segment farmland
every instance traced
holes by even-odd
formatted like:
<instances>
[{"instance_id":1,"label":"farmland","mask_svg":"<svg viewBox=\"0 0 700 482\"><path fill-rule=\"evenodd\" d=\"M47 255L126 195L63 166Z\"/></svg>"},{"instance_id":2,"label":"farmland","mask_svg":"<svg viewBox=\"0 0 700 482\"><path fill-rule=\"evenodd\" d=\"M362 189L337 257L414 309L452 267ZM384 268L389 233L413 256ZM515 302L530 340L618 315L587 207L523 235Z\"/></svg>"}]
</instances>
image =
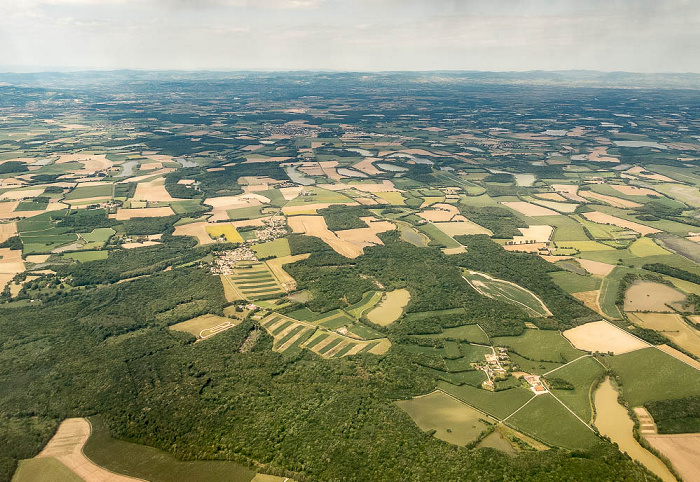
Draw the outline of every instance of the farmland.
<instances>
[{"instance_id":1,"label":"farmland","mask_svg":"<svg viewBox=\"0 0 700 482\"><path fill-rule=\"evenodd\" d=\"M1 74L0 190L0 362L6 369L0 381L0 480L32 480L38 472L68 481L73 473L49 457L37 457L63 421L90 417L94 429L83 451L92 462L120 474L150 480L506 480L644 480L652 474L594 431L605 425L594 409L595 389L607 375L630 409L655 403L688 407L700 393L700 345L698 341L700 254L697 97L692 89L621 89L573 83L564 88L551 79L535 85L517 73L517 82L483 81L467 73L373 74L290 72L209 73L200 75L132 72L22 78ZM659 426L682 426L666 416ZM652 472L661 473L655 462L642 461Z\"/></svg>"}]
</instances>

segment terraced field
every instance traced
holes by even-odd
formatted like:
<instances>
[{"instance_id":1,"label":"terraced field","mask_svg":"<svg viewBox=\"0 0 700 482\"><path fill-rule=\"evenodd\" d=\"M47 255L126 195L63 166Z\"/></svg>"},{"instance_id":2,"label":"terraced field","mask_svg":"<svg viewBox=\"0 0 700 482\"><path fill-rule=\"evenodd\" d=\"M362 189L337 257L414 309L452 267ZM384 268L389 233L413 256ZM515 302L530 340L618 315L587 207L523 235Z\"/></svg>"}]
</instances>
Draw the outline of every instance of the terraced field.
<instances>
[{"instance_id":1,"label":"terraced field","mask_svg":"<svg viewBox=\"0 0 700 482\"><path fill-rule=\"evenodd\" d=\"M225 280L229 282L234 290L241 295L241 298L250 300L267 299L284 295L285 291L280 284L278 279L265 263L254 261L239 261L233 271L230 275L225 275Z\"/></svg>"},{"instance_id":2,"label":"terraced field","mask_svg":"<svg viewBox=\"0 0 700 482\"><path fill-rule=\"evenodd\" d=\"M300 321L277 313L273 313L262 320L261 324L274 338L273 350L283 353L295 353L304 347L325 358L336 358L363 353L382 354L386 352L392 344L385 338L369 340L364 340L354 332L347 335L333 331L326 326L316 323ZM333 320L334 316L324 320Z\"/></svg>"}]
</instances>

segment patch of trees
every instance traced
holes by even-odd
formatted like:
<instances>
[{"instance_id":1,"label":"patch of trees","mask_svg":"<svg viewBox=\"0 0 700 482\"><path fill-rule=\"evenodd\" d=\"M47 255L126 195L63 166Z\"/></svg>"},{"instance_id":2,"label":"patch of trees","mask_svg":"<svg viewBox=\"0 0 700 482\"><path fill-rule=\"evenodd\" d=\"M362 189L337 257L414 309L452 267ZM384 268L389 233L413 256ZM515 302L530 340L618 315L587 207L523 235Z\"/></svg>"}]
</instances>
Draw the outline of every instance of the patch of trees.
<instances>
[{"instance_id":1,"label":"patch of trees","mask_svg":"<svg viewBox=\"0 0 700 482\"><path fill-rule=\"evenodd\" d=\"M700 275L695 274L682 269L661 263L651 263L642 265L643 269L661 274L666 275L679 279L691 282L696 284L700 284Z\"/></svg>"},{"instance_id":2,"label":"patch of trees","mask_svg":"<svg viewBox=\"0 0 700 482\"><path fill-rule=\"evenodd\" d=\"M122 222L123 228L127 235L146 235L164 233L172 233L174 230L173 224L179 220L181 216L177 215L170 216L146 218L133 218Z\"/></svg>"},{"instance_id":3,"label":"patch of trees","mask_svg":"<svg viewBox=\"0 0 700 482\"><path fill-rule=\"evenodd\" d=\"M653 417L658 429L659 433L671 434L682 433L691 433L700 432L700 397L695 396L684 398L649 402L645 403L645 407Z\"/></svg>"},{"instance_id":4,"label":"patch of trees","mask_svg":"<svg viewBox=\"0 0 700 482\"><path fill-rule=\"evenodd\" d=\"M21 250L23 246L20 236L12 236L0 244L0 248L8 248L12 250Z\"/></svg>"},{"instance_id":5,"label":"patch of trees","mask_svg":"<svg viewBox=\"0 0 700 482\"><path fill-rule=\"evenodd\" d=\"M514 183L514 175L507 173L495 173L486 176L483 180L484 182L497 183L506 184L510 184Z\"/></svg>"},{"instance_id":6,"label":"patch of trees","mask_svg":"<svg viewBox=\"0 0 700 482\"><path fill-rule=\"evenodd\" d=\"M24 172L28 171L27 163L20 161L8 161L0 164L0 174L6 174Z\"/></svg>"},{"instance_id":7,"label":"patch of trees","mask_svg":"<svg viewBox=\"0 0 700 482\"><path fill-rule=\"evenodd\" d=\"M59 227L64 227L86 229L91 230L97 228L101 228L110 227L116 224L116 221L108 218L107 213L105 209L99 209L89 210L84 209L67 212L63 217L58 219L56 226Z\"/></svg>"},{"instance_id":8,"label":"patch of trees","mask_svg":"<svg viewBox=\"0 0 700 482\"><path fill-rule=\"evenodd\" d=\"M545 380L551 389L562 390L574 390L575 386L566 380L560 378L552 377L546 377Z\"/></svg>"},{"instance_id":9,"label":"patch of trees","mask_svg":"<svg viewBox=\"0 0 700 482\"><path fill-rule=\"evenodd\" d=\"M528 226L524 222L511 211L505 208L494 206L489 206L479 207L460 204L458 206L461 213L470 220L488 229L494 233L494 237L499 238L512 238L517 235L521 234L518 228Z\"/></svg>"},{"instance_id":10,"label":"patch of trees","mask_svg":"<svg viewBox=\"0 0 700 482\"><path fill-rule=\"evenodd\" d=\"M180 169L166 176L165 187L171 195L186 198L193 198L202 195L206 197L241 194L243 191L236 181L241 177L250 176L264 176L279 180L288 180L286 173L277 163L241 163L228 166L222 166L223 170L210 172L203 168L196 168ZM198 190L177 184L180 179L192 179L198 182Z\"/></svg>"},{"instance_id":11,"label":"patch of trees","mask_svg":"<svg viewBox=\"0 0 700 482\"><path fill-rule=\"evenodd\" d=\"M114 283L120 280L158 272L170 266L174 266L194 261L201 258L215 248L211 247L194 247L197 241L188 237L171 237L163 236L162 244L140 248L135 250L112 250L106 259L57 267L56 272L63 277L71 277L73 286L81 286L110 283Z\"/></svg>"},{"instance_id":12,"label":"patch of trees","mask_svg":"<svg viewBox=\"0 0 700 482\"><path fill-rule=\"evenodd\" d=\"M372 215L372 213L362 206L331 205L327 208L318 211L323 216L328 228L333 231L367 227L366 223L359 218Z\"/></svg>"}]
</instances>

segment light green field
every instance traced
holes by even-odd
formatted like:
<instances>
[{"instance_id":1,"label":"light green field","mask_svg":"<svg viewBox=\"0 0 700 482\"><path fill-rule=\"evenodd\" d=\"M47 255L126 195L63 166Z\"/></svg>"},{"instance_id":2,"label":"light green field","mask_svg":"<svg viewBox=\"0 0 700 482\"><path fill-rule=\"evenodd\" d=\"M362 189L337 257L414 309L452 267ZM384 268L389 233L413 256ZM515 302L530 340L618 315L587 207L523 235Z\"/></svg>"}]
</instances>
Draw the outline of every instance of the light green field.
<instances>
[{"instance_id":1,"label":"light green field","mask_svg":"<svg viewBox=\"0 0 700 482\"><path fill-rule=\"evenodd\" d=\"M348 203L354 201L350 198L340 192L336 192L314 186L310 187L306 187L305 191L310 194L303 196L299 196L292 200L286 205L290 206L302 206L311 203Z\"/></svg>"},{"instance_id":2,"label":"light green field","mask_svg":"<svg viewBox=\"0 0 700 482\"><path fill-rule=\"evenodd\" d=\"M574 390L553 390L554 394L580 417L585 421L591 422L592 415L590 391L592 385L604 371L604 367L592 357L584 357L568 365L553 372L545 377L562 379L567 381L575 387Z\"/></svg>"},{"instance_id":3,"label":"light green field","mask_svg":"<svg viewBox=\"0 0 700 482\"><path fill-rule=\"evenodd\" d=\"M512 283L489 277L477 272L472 272L462 269L463 275L475 290L486 296L513 304L524 310L534 316L550 316L549 311L540 299L530 292Z\"/></svg>"},{"instance_id":4,"label":"light green field","mask_svg":"<svg viewBox=\"0 0 700 482\"><path fill-rule=\"evenodd\" d=\"M497 418L502 419L508 416L534 396L530 390L523 388L515 388L497 392L493 392L467 385L458 386L445 382L439 381L437 384L438 388L475 407Z\"/></svg>"},{"instance_id":5,"label":"light green field","mask_svg":"<svg viewBox=\"0 0 700 482\"><path fill-rule=\"evenodd\" d=\"M598 438L590 428L579 420L550 394L538 396L520 411L507 420L507 423L524 432L550 445L559 446L571 449L584 449L589 448L598 442Z\"/></svg>"},{"instance_id":6,"label":"light green field","mask_svg":"<svg viewBox=\"0 0 700 482\"><path fill-rule=\"evenodd\" d=\"M624 354L610 357L605 357L604 361L610 365L612 369L621 379L623 396L631 406L640 406L649 401L679 398L700 395L700 371L655 348L651 347Z\"/></svg>"},{"instance_id":7,"label":"light green field","mask_svg":"<svg viewBox=\"0 0 700 482\"><path fill-rule=\"evenodd\" d=\"M407 400L400 400L395 403L409 415L420 429L427 432L434 430L434 437L456 445L465 445L475 440L483 431L487 429L488 425L480 420L487 418L484 414L440 391L436 391L431 394Z\"/></svg>"},{"instance_id":8,"label":"light green field","mask_svg":"<svg viewBox=\"0 0 700 482\"><path fill-rule=\"evenodd\" d=\"M504 346L527 358L539 361L541 360L559 363L564 363L576 359L586 353L576 349L557 331L530 329L526 329L521 336L496 337L492 339L493 346Z\"/></svg>"},{"instance_id":9,"label":"light green field","mask_svg":"<svg viewBox=\"0 0 700 482\"><path fill-rule=\"evenodd\" d=\"M478 325L474 324L475 325L467 325L451 328L444 329L441 334L415 335L419 337L441 339L453 339L465 341L482 344L488 344L489 342L487 335L484 332Z\"/></svg>"},{"instance_id":10,"label":"light green field","mask_svg":"<svg viewBox=\"0 0 700 482\"><path fill-rule=\"evenodd\" d=\"M253 251L255 252L258 258L266 258L271 256L278 257L283 257L291 255L289 244L287 238L280 238L272 241L252 246Z\"/></svg>"},{"instance_id":11,"label":"light green field","mask_svg":"<svg viewBox=\"0 0 700 482\"><path fill-rule=\"evenodd\" d=\"M228 461L180 461L170 454L148 446L131 443L115 439L110 436L109 431L100 418L94 417L90 419L93 431L84 448L85 455L95 463L109 470L122 474L155 482L197 482L205 480L210 480L234 482L250 482L255 475L253 471L242 465Z\"/></svg>"},{"instance_id":12,"label":"light green field","mask_svg":"<svg viewBox=\"0 0 700 482\"><path fill-rule=\"evenodd\" d=\"M80 262L87 262L96 260L107 259L109 251L105 250L103 251L84 251L72 252L63 254L63 256Z\"/></svg>"},{"instance_id":13,"label":"light green field","mask_svg":"<svg viewBox=\"0 0 700 482\"><path fill-rule=\"evenodd\" d=\"M582 252L597 251L615 251L615 248L598 242L588 240L590 241L577 241L557 242L558 247L563 247L572 248Z\"/></svg>"},{"instance_id":14,"label":"light green field","mask_svg":"<svg viewBox=\"0 0 700 482\"><path fill-rule=\"evenodd\" d=\"M89 198L99 198L97 197L111 198L113 191L113 184L102 184L104 185L88 186L80 186L75 188L63 197L67 200L71 200Z\"/></svg>"},{"instance_id":15,"label":"light green field","mask_svg":"<svg viewBox=\"0 0 700 482\"><path fill-rule=\"evenodd\" d=\"M369 292L364 294L361 300L357 303L346 308L345 311L351 316L358 319L364 314L365 314L372 308L381 300L383 296L381 292Z\"/></svg>"},{"instance_id":16,"label":"light green field","mask_svg":"<svg viewBox=\"0 0 700 482\"><path fill-rule=\"evenodd\" d=\"M405 205L405 201L404 198L400 192L390 191L385 192L378 192L373 194L382 199L391 205Z\"/></svg>"},{"instance_id":17,"label":"light green field","mask_svg":"<svg viewBox=\"0 0 700 482\"><path fill-rule=\"evenodd\" d=\"M628 249L635 256L641 257L665 255L672 254L658 245L650 237L642 237L630 245Z\"/></svg>"},{"instance_id":18,"label":"light green field","mask_svg":"<svg viewBox=\"0 0 700 482\"><path fill-rule=\"evenodd\" d=\"M269 298L285 294L285 292L279 284L275 276L265 263L247 261L237 263L231 274L225 277L234 285L236 291L241 294L244 298L253 300L263 298Z\"/></svg>"},{"instance_id":19,"label":"light green field","mask_svg":"<svg viewBox=\"0 0 700 482\"><path fill-rule=\"evenodd\" d=\"M600 287L601 279L594 276L584 276L574 273L565 271L550 273L550 276L555 283L564 290L569 293L575 293L596 290Z\"/></svg>"},{"instance_id":20,"label":"light green field","mask_svg":"<svg viewBox=\"0 0 700 482\"><path fill-rule=\"evenodd\" d=\"M171 207L176 214L191 214L189 213L200 211L201 207L201 202L198 200L185 200L183 201L173 201L169 203Z\"/></svg>"},{"instance_id":21,"label":"light green field","mask_svg":"<svg viewBox=\"0 0 700 482\"><path fill-rule=\"evenodd\" d=\"M609 317L615 319L620 318L621 314L616 304L619 286L622 279L627 273L632 272L629 268L621 267L616 267L608 276L603 279L599 301L600 307L604 314Z\"/></svg>"},{"instance_id":22,"label":"light green field","mask_svg":"<svg viewBox=\"0 0 700 482\"><path fill-rule=\"evenodd\" d=\"M444 246L448 248L456 248L462 246L452 238L439 229L434 225L430 223L427 223L416 227L417 229L425 234L433 240L433 242Z\"/></svg>"},{"instance_id":23,"label":"light green field","mask_svg":"<svg viewBox=\"0 0 700 482\"><path fill-rule=\"evenodd\" d=\"M78 476L71 470L55 458L50 457L44 458L36 458L23 460L19 461L18 467L12 479L12 482L80 482L84 480Z\"/></svg>"}]
</instances>

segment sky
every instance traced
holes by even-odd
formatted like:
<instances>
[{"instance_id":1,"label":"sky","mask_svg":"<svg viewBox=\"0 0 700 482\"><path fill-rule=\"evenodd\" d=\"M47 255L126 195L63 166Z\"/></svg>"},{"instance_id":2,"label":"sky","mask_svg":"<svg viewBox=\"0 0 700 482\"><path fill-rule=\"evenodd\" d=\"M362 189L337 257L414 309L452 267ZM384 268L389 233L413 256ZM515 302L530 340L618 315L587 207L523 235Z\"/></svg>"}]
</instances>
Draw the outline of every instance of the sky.
<instances>
[{"instance_id":1,"label":"sky","mask_svg":"<svg viewBox=\"0 0 700 482\"><path fill-rule=\"evenodd\" d=\"M528 70L587 70L646 72L700 72L700 0L0 0L0 71L149 69L153 70L331 70L352 71L441 70L523 71Z\"/></svg>"}]
</instances>

